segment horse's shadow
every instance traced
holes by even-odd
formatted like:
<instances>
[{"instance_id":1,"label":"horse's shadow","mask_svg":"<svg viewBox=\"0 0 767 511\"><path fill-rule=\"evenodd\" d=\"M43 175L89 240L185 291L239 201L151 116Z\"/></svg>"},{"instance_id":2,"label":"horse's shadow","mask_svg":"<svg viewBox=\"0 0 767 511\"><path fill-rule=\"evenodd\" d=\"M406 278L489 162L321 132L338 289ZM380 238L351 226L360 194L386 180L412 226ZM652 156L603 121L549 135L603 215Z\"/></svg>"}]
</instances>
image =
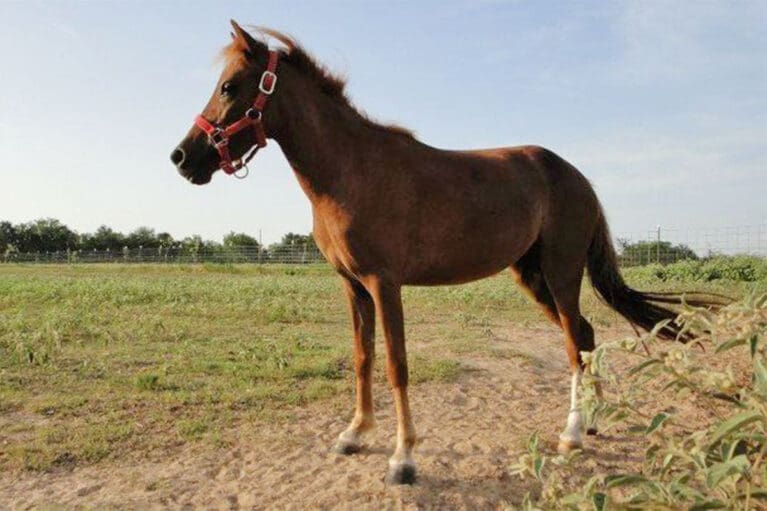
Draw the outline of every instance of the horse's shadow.
<instances>
[{"instance_id":1,"label":"horse's shadow","mask_svg":"<svg viewBox=\"0 0 767 511\"><path fill-rule=\"evenodd\" d=\"M404 500L412 500L420 508L438 508L447 507L454 508L475 509L489 506L494 507L502 503L511 505L519 504L525 494L534 490L532 481L519 479L507 474L500 478L482 477L457 478L451 477L440 477L430 473L420 473L412 489L412 497Z\"/></svg>"}]
</instances>

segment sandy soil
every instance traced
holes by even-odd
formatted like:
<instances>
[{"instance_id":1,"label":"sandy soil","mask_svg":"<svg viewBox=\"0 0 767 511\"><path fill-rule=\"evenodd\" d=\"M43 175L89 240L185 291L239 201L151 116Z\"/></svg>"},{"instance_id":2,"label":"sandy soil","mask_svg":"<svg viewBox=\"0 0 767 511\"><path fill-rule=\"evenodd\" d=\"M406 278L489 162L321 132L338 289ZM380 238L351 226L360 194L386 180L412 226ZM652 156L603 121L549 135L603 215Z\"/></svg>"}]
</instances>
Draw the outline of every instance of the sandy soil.
<instances>
[{"instance_id":1,"label":"sandy soil","mask_svg":"<svg viewBox=\"0 0 767 511\"><path fill-rule=\"evenodd\" d=\"M416 453L419 475L413 487L387 487L384 481L388 457L393 449L395 426L390 395L384 384L376 384L378 426L364 451L346 458L328 451L350 416L351 406L345 397L295 410L295 419L283 426L238 425L242 440L234 448L215 450L191 447L177 453L133 453L135 461L106 461L93 466L47 474L29 473L0 475L0 508L177 508L192 509L333 508L366 509L496 508L519 502L531 484L509 474L509 468L522 452L524 440L534 431L539 430L548 450L553 451L559 431L564 426L569 400L569 377L560 334L551 327L509 329L497 335L497 354L479 353L462 357L462 362L471 369L451 384L425 384L411 387L411 399L420 440ZM636 468L642 453L641 442L619 432L587 438L586 452L579 465L586 476L595 471ZM630 330L614 330L597 334L602 339L630 334ZM412 348L428 350L428 342Z\"/></svg>"}]
</instances>

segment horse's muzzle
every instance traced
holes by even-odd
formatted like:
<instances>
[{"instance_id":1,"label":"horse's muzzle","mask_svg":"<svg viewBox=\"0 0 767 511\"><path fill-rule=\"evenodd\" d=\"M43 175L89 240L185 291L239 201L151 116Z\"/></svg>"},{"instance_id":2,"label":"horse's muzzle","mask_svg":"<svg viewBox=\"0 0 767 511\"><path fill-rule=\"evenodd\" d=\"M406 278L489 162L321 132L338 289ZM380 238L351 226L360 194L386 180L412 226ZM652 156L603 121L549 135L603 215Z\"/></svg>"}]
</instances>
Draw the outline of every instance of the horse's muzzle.
<instances>
[{"instance_id":1,"label":"horse's muzzle","mask_svg":"<svg viewBox=\"0 0 767 511\"><path fill-rule=\"evenodd\" d=\"M211 181L212 173L194 169L192 165L189 164L189 159L184 149L179 146L173 150L170 156L171 161L175 166L180 175L193 184L200 185L206 184Z\"/></svg>"}]
</instances>

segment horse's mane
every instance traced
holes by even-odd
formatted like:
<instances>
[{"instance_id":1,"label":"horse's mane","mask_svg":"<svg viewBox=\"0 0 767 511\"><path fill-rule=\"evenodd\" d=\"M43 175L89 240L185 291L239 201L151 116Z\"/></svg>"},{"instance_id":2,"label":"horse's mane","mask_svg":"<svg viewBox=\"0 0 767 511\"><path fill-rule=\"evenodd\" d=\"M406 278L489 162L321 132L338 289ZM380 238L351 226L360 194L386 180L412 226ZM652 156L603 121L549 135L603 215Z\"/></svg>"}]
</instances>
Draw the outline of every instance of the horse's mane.
<instances>
[{"instance_id":1,"label":"horse's mane","mask_svg":"<svg viewBox=\"0 0 767 511\"><path fill-rule=\"evenodd\" d=\"M283 60L289 63L298 71L315 83L323 94L354 111L368 125L393 133L413 138L413 133L408 129L395 125L383 125L373 120L366 114L353 105L346 92L346 79L330 71L327 67L320 63L313 57L293 38L276 30L266 27L253 27L259 34L274 38L284 46L280 51ZM235 40L223 49L221 54L225 61L244 58L244 48ZM266 46L262 38L258 39Z\"/></svg>"}]
</instances>

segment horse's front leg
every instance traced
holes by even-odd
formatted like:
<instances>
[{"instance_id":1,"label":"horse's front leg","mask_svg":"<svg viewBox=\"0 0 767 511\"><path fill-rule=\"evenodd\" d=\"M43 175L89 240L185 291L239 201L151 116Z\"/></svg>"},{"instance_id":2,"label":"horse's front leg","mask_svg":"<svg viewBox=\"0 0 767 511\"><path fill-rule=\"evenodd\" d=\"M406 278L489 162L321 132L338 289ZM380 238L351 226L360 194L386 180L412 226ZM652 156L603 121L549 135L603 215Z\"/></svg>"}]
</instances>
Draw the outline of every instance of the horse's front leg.
<instances>
[{"instance_id":1,"label":"horse's front leg","mask_svg":"<svg viewBox=\"0 0 767 511\"><path fill-rule=\"evenodd\" d=\"M388 481L395 484L413 484L416 474L416 468L412 455L416 440L416 434L412 419L407 395L408 373L405 344L404 328L400 286L375 279L366 286L374 300L377 314L385 336L387 357L387 376L392 388L398 424L396 449L389 461Z\"/></svg>"},{"instance_id":2,"label":"horse's front leg","mask_svg":"<svg viewBox=\"0 0 767 511\"><path fill-rule=\"evenodd\" d=\"M341 454L352 454L358 452L362 445L362 435L375 427L375 421L372 398L372 375L374 363L374 355L375 307L372 297L360 283L354 280L344 278L345 287L349 303L354 333L354 363L356 378L356 395L355 414L348 428L340 434L334 447L335 451Z\"/></svg>"}]
</instances>

